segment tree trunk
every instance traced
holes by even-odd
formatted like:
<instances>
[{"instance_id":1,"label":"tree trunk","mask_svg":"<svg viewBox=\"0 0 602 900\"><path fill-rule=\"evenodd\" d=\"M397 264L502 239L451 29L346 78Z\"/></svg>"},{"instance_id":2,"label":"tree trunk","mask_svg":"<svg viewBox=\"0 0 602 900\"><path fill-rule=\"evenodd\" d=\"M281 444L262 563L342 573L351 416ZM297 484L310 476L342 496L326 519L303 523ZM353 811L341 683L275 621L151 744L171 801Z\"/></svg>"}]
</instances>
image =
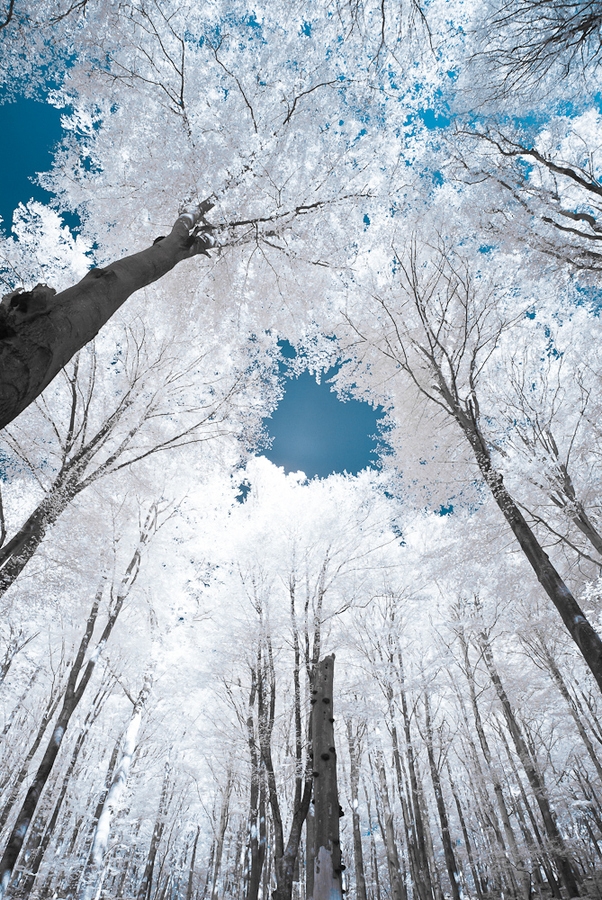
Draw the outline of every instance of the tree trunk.
<instances>
[{"instance_id":1,"label":"tree trunk","mask_svg":"<svg viewBox=\"0 0 602 900\"><path fill-rule=\"evenodd\" d=\"M441 826L441 834L446 865L448 873L453 900L461 900L460 875L452 845L449 824L442 787L439 769L435 757L433 742L433 731L428 693L425 693L424 699L425 711L425 728L427 753L433 788Z\"/></svg>"},{"instance_id":2,"label":"tree trunk","mask_svg":"<svg viewBox=\"0 0 602 900\"><path fill-rule=\"evenodd\" d=\"M219 879L222 863L224 845L229 816L229 808L230 798L233 780L231 769L227 774L227 780L221 807L219 827L216 842L216 848L214 858L214 864L212 882L211 900L216 900L220 896L219 885ZM143 899L139 895L139 900Z\"/></svg>"},{"instance_id":3,"label":"tree trunk","mask_svg":"<svg viewBox=\"0 0 602 900\"><path fill-rule=\"evenodd\" d=\"M37 398L78 350L90 341L132 293L159 279L181 261L206 251L214 242L207 234L197 233L195 227L214 204L206 200L193 211L182 214L177 220L170 234L147 249L102 268L93 269L76 285L58 294L40 284L32 292L9 295L0 303L0 428L4 427Z\"/></svg>"},{"instance_id":4,"label":"tree trunk","mask_svg":"<svg viewBox=\"0 0 602 900\"><path fill-rule=\"evenodd\" d=\"M359 811L359 781L360 749L359 734L354 734L351 720L347 718L346 722L350 759L350 789L352 804L352 819L355 880L355 891L357 900L367 900L365 874L361 833L361 827Z\"/></svg>"},{"instance_id":5,"label":"tree trunk","mask_svg":"<svg viewBox=\"0 0 602 900\"><path fill-rule=\"evenodd\" d=\"M156 858L158 849L163 833L165 825L165 817L169 803L169 793L171 769L169 763L166 763L161 794L157 816L153 830L151 841L142 878L139 885L137 893L137 900L150 900L151 895Z\"/></svg>"},{"instance_id":6,"label":"tree trunk","mask_svg":"<svg viewBox=\"0 0 602 900\"><path fill-rule=\"evenodd\" d=\"M575 873L551 807L543 777L535 760L529 751L498 673L496 669L490 644L485 633L480 632L479 641L485 662L500 702L509 731L540 810L546 834L550 843L551 852L563 883L571 898L580 895Z\"/></svg>"},{"instance_id":7,"label":"tree trunk","mask_svg":"<svg viewBox=\"0 0 602 900\"><path fill-rule=\"evenodd\" d=\"M398 850L396 840L393 816L390 801L385 769L384 759L380 751L377 758L377 764L380 787L380 795L384 816L384 837L386 850L391 896L392 900L407 900L407 895L404 877L400 867Z\"/></svg>"},{"instance_id":8,"label":"tree trunk","mask_svg":"<svg viewBox=\"0 0 602 900\"><path fill-rule=\"evenodd\" d=\"M140 728L144 706L152 687L152 668L149 666L144 679L144 683L133 709L131 718L123 739L120 758L101 812L98 817L89 860L83 880L83 884L80 893L80 900L90 900L99 895L104 875L104 865L112 817L119 808L126 786Z\"/></svg>"},{"instance_id":9,"label":"tree trunk","mask_svg":"<svg viewBox=\"0 0 602 900\"><path fill-rule=\"evenodd\" d=\"M194 892L194 879L197 848L201 830L198 824L193 845L191 859L189 869L186 892L185 900L193 900Z\"/></svg>"},{"instance_id":10,"label":"tree trunk","mask_svg":"<svg viewBox=\"0 0 602 900\"><path fill-rule=\"evenodd\" d=\"M494 468L489 450L478 426L476 416L465 411L451 395L446 385L447 400L454 417L462 429L473 450L478 467L494 499L509 525L540 583L552 601L571 636L579 648L599 687L602 692L602 640L585 616L583 611L544 551L522 514L518 506L505 487L502 475Z\"/></svg>"},{"instance_id":11,"label":"tree trunk","mask_svg":"<svg viewBox=\"0 0 602 900\"><path fill-rule=\"evenodd\" d=\"M312 694L312 732L315 829L313 900L342 900L341 867L341 858L339 832L339 814L340 810L337 787L336 754L334 742L333 693L334 654L321 660L317 667Z\"/></svg>"},{"instance_id":12,"label":"tree trunk","mask_svg":"<svg viewBox=\"0 0 602 900\"><path fill-rule=\"evenodd\" d=\"M96 595L77 654L70 673L61 709L55 724L51 738L47 746L33 781L28 790L7 843L4 853L0 862L0 900L5 893L43 790L48 780L61 745L68 724L83 695L96 664L94 656L89 660L84 670L84 658L93 634L106 579L103 577ZM104 645L111 631L119 611L107 624L100 642Z\"/></svg>"},{"instance_id":13,"label":"tree trunk","mask_svg":"<svg viewBox=\"0 0 602 900\"><path fill-rule=\"evenodd\" d=\"M91 727L96 720L102 709L111 689L101 685L99 690L91 705L83 726L73 748L72 754L66 771L62 779L61 788L45 828L43 824L33 828L34 833L30 838L25 849L25 855L29 858L27 864L27 874L20 878L15 898L28 897L33 889L37 875L47 849L53 837L60 812L69 787L70 781L81 751Z\"/></svg>"}]
</instances>

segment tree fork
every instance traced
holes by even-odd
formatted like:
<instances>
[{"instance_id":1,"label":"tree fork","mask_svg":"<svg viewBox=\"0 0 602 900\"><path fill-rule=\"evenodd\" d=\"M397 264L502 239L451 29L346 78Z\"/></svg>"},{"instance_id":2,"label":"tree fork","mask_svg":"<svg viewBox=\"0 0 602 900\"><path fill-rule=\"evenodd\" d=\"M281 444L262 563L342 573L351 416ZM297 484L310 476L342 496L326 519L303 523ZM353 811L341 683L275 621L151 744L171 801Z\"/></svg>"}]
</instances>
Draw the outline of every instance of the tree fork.
<instances>
[{"instance_id":1,"label":"tree fork","mask_svg":"<svg viewBox=\"0 0 602 900\"><path fill-rule=\"evenodd\" d=\"M91 269L78 284L58 294L45 285L38 285L30 292L8 294L0 305L0 428L5 427L36 399L78 350L94 338L100 329L134 292L158 280L183 260L206 252L216 243L209 233L212 227L204 223L204 216L215 205L208 199L178 217L169 235L156 240L151 247L101 268Z\"/></svg>"}]
</instances>

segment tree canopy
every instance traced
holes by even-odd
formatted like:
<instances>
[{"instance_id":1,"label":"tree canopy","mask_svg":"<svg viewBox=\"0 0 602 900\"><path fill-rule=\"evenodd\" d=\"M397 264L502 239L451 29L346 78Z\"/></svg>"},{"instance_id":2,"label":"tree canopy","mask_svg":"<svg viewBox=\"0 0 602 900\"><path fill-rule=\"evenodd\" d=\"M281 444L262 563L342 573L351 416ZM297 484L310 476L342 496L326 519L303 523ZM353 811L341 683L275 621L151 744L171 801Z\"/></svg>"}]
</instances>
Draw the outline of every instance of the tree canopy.
<instances>
[{"instance_id":1,"label":"tree canopy","mask_svg":"<svg viewBox=\"0 0 602 900\"><path fill-rule=\"evenodd\" d=\"M340 838L348 889L359 900L419 900L594 896L602 851L600 726L602 675L601 354L598 338L601 305L600 4L596 2L409 0L192 4L186 0L12 0L0 10L0 76L5 102L39 96L62 111L62 135L49 170L37 176L53 199L20 205L0 237L0 410L11 405L0 451L0 689L4 691L0 826L0 896L268 899L314 895L298 861L311 853L311 708L318 661L335 653L335 738L342 819ZM363 399L385 410L379 468L308 481L303 472L287 474L260 456L263 423L282 397L282 341L295 348L289 372L330 376L338 397Z\"/></svg>"}]
</instances>

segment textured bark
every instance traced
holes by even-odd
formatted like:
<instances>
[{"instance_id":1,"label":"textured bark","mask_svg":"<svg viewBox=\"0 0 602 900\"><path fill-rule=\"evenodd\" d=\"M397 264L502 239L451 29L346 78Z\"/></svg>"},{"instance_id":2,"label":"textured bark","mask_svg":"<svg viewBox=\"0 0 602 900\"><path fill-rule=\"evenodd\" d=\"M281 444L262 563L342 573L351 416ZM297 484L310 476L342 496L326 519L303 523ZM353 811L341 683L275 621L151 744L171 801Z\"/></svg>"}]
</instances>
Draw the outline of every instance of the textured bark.
<instances>
[{"instance_id":1,"label":"textured bark","mask_svg":"<svg viewBox=\"0 0 602 900\"><path fill-rule=\"evenodd\" d=\"M312 694L312 730L315 830L313 900L342 900L341 861L339 830L339 805L337 785L336 754L334 742L333 691L334 654L321 660L317 667Z\"/></svg>"},{"instance_id":2,"label":"textured bark","mask_svg":"<svg viewBox=\"0 0 602 900\"><path fill-rule=\"evenodd\" d=\"M170 234L147 249L102 268L93 269L76 285L58 294L40 284L31 292L7 296L0 305L0 428L4 427L35 400L79 349L89 342L131 294L162 277L181 261L206 251L213 243L206 233L198 233L195 227L214 204L205 200L200 206L178 218Z\"/></svg>"}]
</instances>

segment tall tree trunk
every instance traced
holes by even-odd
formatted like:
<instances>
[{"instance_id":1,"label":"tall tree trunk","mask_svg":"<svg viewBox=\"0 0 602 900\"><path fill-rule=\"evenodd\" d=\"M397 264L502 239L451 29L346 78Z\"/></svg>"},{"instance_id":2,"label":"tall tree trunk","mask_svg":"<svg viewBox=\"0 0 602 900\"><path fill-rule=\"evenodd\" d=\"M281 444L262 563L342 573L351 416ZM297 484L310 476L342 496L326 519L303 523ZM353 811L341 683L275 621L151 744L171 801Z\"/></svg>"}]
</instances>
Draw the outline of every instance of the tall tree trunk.
<instances>
[{"instance_id":1,"label":"tall tree trunk","mask_svg":"<svg viewBox=\"0 0 602 900\"><path fill-rule=\"evenodd\" d=\"M399 691L401 704L407 761L411 794L411 810L414 830L413 841L416 864L415 883L420 900L430 900L433 896L433 885L429 865L429 857L426 846L425 825L422 814L421 791L417 770L412 732L406 692L403 658L399 650L398 655Z\"/></svg>"},{"instance_id":2,"label":"tall tree trunk","mask_svg":"<svg viewBox=\"0 0 602 900\"><path fill-rule=\"evenodd\" d=\"M394 821L390 800L383 755L379 751L376 762L378 771L380 787L380 797L384 815L384 836L387 858L391 896L393 900L407 900L407 895L404 876L401 870L395 832Z\"/></svg>"},{"instance_id":3,"label":"tall tree trunk","mask_svg":"<svg viewBox=\"0 0 602 900\"><path fill-rule=\"evenodd\" d=\"M559 613L567 630L579 648L599 687L602 692L602 639L587 619L582 609L543 549L513 498L505 487L502 474L493 466L489 449L479 427L476 397L467 412L453 395L440 372L440 388L450 410L469 442L482 475L495 501L510 527L539 581Z\"/></svg>"},{"instance_id":4,"label":"tall tree trunk","mask_svg":"<svg viewBox=\"0 0 602 900\"><path fill-rule=\"evenodd\" d=\"M185 899L186 900L193 900L195 892L194 889L194 883L195 867L198 843L201 831L200 825L197 825L197 828L193 844L192 853L189 868Z\"/></svg>"},{"instance_id":5,"label":"tall tree trunk","mask_svg":"<svg viewBox=\"0 0 602 900\"><path fill-rule=\"evenodd\" d=\"M360 756L360 744L359 729L354 733L351 719L346 718L346 726L350 758L350 789L352 805L352 820L354 859L355 882L355 892L357 900L367 900L365 875L359 809Z\"/></svg>"},{"instance_id":6,"label":"tall tree trunk","mask_svg":"<svg viewBox=\"0 0 602 900\"><path fill-rule=\"evenodd\" d=\"M512 866L517 869L522 886L523 893L528 899L531 888L531 878L530 873L526 871L511 823L499 775L493 762L491 752L485 731L477 698L477 689L475 675L471 660L469 643L463 628L459 626L455 629L461 646L463 658L463 670L468 683L470 704L473 715L474 723L482 753L486 763L488 775L492 785L504 831L505 838L510 849ZM507 864L505 856L505 848L501 845L504 852L504 873L511 883L515 882L514 874Z\"/></svg>"},{"instance_id":7,"label":"tall tree trunk","mask_svg":"<svg viewBox=\"0 0 602 900\"><path fill-rule=\"evenodd\" d=\"M212 883L211 900L217 900L221 893L219 886L219 880L222 864L225 839L229 817L229 809L231 792L233 781L232 771L228 770L227 774L226 785L223 796L215 850Z\"/></svg>"},{"instance_id":8,"label":"tall tree trunk","mask_svg":"<svg viewBox=\"0 0 602 900\"><path fill-rule=\"evenodd\" d=\"M18 888L14 893L15 898L28 897L33 889L39 869L47 849L52 839L64 800L66 796L72 775L91 727L97 718L101 711L114 683L113 680L111 686L102 685L92 703L82 728L75 743L69 763L62 780L61 787L50 816L45 826L41 823L33 828L34 833L28 841L24 852L29 858L27 864L27 874L19 880Z\"/></svg>"},{"instance_id":9,"label":"tall tree trunk","mask_svg":"<svg viewBox=\"0 0 602 900\"><path fill-rule=\"evenodd\" d=\"M339 816L340 808L338 799L336 753L334 741L333 692L334 655L323 658L319 663L315 675L312 700L312 739L313 761L315 830L313 900L342 900L341 861L339 830Z\"/></svg>"},{"instance_id":10,"label":"tall tree trunk","mask_svg":"<svg viewBox=\"0 0 602 900\"><path fill-rule=\"evenodd\" d=\"M439 769L435 756L433 741L433 732L429 697L427 692L424 697L425 717L425 740L430 771L441 828L441 834L445 859L453 900L462 900L460 874L452 845L448 817L442 787Z\"/></svg>"},{"instance_id":11,"label":"tall tree trunk","mask_svg":"<svg viewBox=\"0 0 602 900\"><path fill-rule=\"evenodd\" d=\"M96 595L76 657L72 666L62 704L52 735L18 814L0 863L0 899L4 896L39 800L52 770L68 724L83 695L95 667L96 659L92 656L84 669L84 658L93 634L106 579L103 577ZM109 620L100 641L104 647L121 607Z\"/></svg>"},{"instance_id":12,"label":"tall tree trunk","mask_svg":"<svg viewBox=\"0 0 602 900\"><path fill-rule=\"evenodd\" d=\"M151 838L149 849L143 873L137 892L137 900L150 900L152 890L154 873L158 848L162 838L165 826L165 818L170 799L169 793L171 778L171 767L168 761L165 766L165 770L157 815Z\"/></svg>"},{"instance_id":13,"label":"tall tree trunk","mask_svg":"<svg viewBox=\"0 0 602 900\"><path fill-rule=\"evenodd\" d=\"M157 506L153 503L141 528L138 543L131 560L121 580L117 594L112 603L107 620L96 649L84 667L84 659L92 638L107 576L102 577L75 660L72 666L62 704L52 734L32 783L23 802L0 863L0 900L4 895L41 795L51 773L69 722L82 697L95 669L98 660L111 634L124 603L138 575L142 551L154 532L157 520Z\"/></svg>"},{"instance_id":14,"label":"tall tree trunk","mask_svg":"<svg viewBox=\"0 0 602 900\"><path fill-rule=\"evenodd\" d=\"M214 204L206 200L194 210L183 214L177 220L170 234L143 251L118 261L104 268L93 269L76 285L58 294L41 284L31 292L7 296L0 307L0 428L4 427L37 398L79 349L91 340L131 294L162 277L181 261L206 251L213 242L207 235L196 231L198 224Z\"/></svg>"},{"instance_id":15,"label":"tall tree trunk","mask_svg":"<svg viewBox=\"0 0 602 900\"><path fill-rule=\"evenodd\" d=\"M149 666L145 675L143 686L134 705L131 718L123 739L120 758L101 812L97 820L90 856L83 878L83 883L80 892L80 900L90 900L99 895L104 875L104 865L112 817L119 808L125 790L141 724L144 706L152 688L153 674L152 666Z\"/></svg>"},{"instance_id":16,"label":"tall tree trunk","mask_svg":"<svg viewBox=\"0 0 602 900\"><path fill-rule=\"evenodd\" d=\"M550 844L551 854L555 862L562 881L570 897L580 896L576 875L551 807L544 779L534 758L528 748L517 721L511 704L503 686L494 661L490 643L485 632L480 632L479 638L484 660L501 705L508 728L518 755L540 810L546 834Z\"/></svg>"}]
</instances>

